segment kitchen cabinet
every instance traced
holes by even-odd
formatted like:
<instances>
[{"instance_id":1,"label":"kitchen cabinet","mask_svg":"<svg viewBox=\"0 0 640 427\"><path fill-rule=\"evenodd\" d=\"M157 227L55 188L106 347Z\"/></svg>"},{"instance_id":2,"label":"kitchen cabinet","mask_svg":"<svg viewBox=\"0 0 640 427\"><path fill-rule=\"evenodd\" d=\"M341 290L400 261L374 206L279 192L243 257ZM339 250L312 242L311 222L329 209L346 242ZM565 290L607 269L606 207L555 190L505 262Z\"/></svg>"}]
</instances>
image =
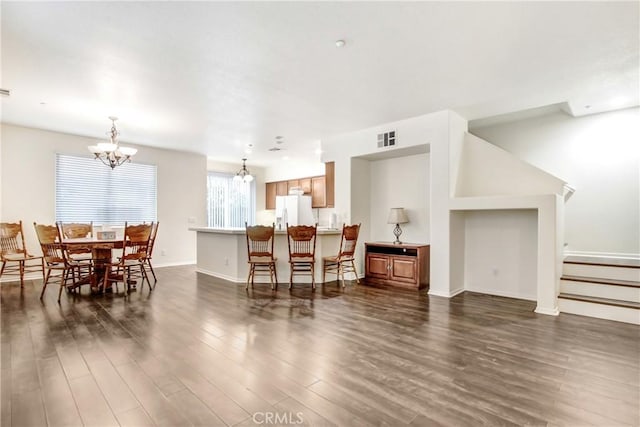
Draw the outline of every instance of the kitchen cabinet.
<instances>
[{"instance_id":1,"label":"kitchen cabinet","mask_svg":"<svg viewBox=\"0 0 640 427\"><path fill-rule=\"evenodd\" d=\"M271 183L266 183L265 198L265 207L267 210L270 209L275 209L275 203L277 192L277 183L273 182Z\"/></svg>"},{"instance_id":2,"label":"kitchen cabinet","mask_svg":"<svg viewBox=\"0 0 640 427\"><path fill-rule=\"evenodd\" d=\"M429 266L430 246L415 244L397 244L382 242L366 242L365 247L365 279L370 282L419 289L427 287L429 282Z\"/></svg>"},{"instance_id":3,"label":"kitchen cabinet","mask_svg":"<svg viewBox=\"0 0 640 427\"><path fill-rule=\"evenodd\" d=\"M325 165L325 179L326 201L326 207L330 208L334 208L335 198L335 162L326 162Z\"/></svg>"},{"instance_id":4,"label":"kitchen cabinet","mask_svg":"<svg viewBox=\"0 0 640 427\"><path fill-rule=\"evenodd\" d=\"M287 181L288 194L290 194L290 190L294 188L298 188L300 186L298 178L294 180L291 180Z\"/></svg>"},{"instance_id":5,"label":"kitchen cabinet","mask_svg":"<svg viewBox=\"0 0 640 427\"><path fill-rule=\"evenodd\" d=\"M275 209L275 200L276 196L284 196L289 194L289 190L294 187L301 188L305 195L311 195L312 199L312 207L317 208L334 207L335 191L335 185L334 162L329 162L325 164L325 175L321 176L309 177L273 182L269 182L265 184L265 209Z\"/></svg>"},{"instance_id":6,"label":"kitchen cabinet","mask_svg":"<svg viewBox=\"0 0 640 427\"><path fill-rule=\"evenodd\" d=\"M321 208L326 207L326 182L324 176L320 176L316 177L311 177L311 186L312 208Z\"/></svg>"},{"instance_id":7,"label":"kitchen cabinet","mask_svg":"<svg viewBox=\"0 0 640 427\"><path fill-rule=\"evenodd\" d=\"M288 195L288 182L286 181L279 181L281 182L276 182L276 195L279 196L284 196ZM275 207L275 199L274 201L274 209Z\"/></svg>"},{"instance_id":8,"label":"kitchen cabinet","mask_svg":"<svg viewBox=\"0 0 640 427\"><path fill-rule=\"evenodd\" d=\"M312 193L312 178L302 178L300 179L299 180L299 185L300 187L303 191L305 195L308 195Z\"/></svg>"}]
</instances>

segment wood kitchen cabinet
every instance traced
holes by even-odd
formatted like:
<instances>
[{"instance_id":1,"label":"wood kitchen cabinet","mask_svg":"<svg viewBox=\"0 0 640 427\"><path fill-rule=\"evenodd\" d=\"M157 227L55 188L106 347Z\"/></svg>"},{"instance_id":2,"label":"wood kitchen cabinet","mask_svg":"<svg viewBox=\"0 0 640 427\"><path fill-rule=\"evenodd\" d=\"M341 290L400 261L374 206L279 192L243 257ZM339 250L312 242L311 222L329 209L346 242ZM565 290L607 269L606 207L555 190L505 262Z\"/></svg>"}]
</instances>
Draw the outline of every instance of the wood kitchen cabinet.
<instances>
[{"instance_id":1,"label":"wood kitchen cabinet","mask_svg":"<svg viewBox=\"0 0 640 427\"><path fill-rule=\"evenodd\" d=\"M287 181L287 186L288 190L287 194L289 194L290 190L294 188L298 188L300 186L298 178L294 180L291 180Z\"/></svg>"},{"instance_id":2,"label":"wood kitchen cabinet","mask_svg":"<svg viewBox=\"0 0 640 427\"><path fill-rule=\"evenodd\" d=\"M368 243L365 246L365 277L367 281L416 289L421 289L427 287L429 282L429 264L430 246L415 244L397 244L382 242Z\"/></svg>"},{"instance_id":3,"label":"wood kitchen cabinet","mask_svg":"<svg viewBox=\"0 0 640 427\"><path fill-rule=\"evenodd\" d=\"M277 186L276 181L271 183L266 183L265 190L265 209L276 209L276 204Z\"/></svg>"},{"instance_id":4,"label":"wood kitchen cabinet","mask_svg":"<svg viewBox=\"0 0 640 427\"><path fill-rule=\"evenodd\" d=\"M288 182L286 181L275 182L276 186L276 195L279 196L284 196L288 195ZM275 207L275 199L274 201L274 209Z\"/></svg>"},{"instance_id":5,"label":"wood kitchen cabinet","mask_svg":"<svg viewBox=\"0 0 640 427\"><path fill-rule=\"evenodd\" d=\"M325 165L325 169L326 207L329 208L333 208L335 201L335 162L326 162Z\"/></svg>"},{"instance_id":6,"label":"wood kitchen cabinet","mask_svg":"<svg viewBox=\"0 0 640 427\"><path fill-rule=\"evenodd\" d=\"M311 186L312 208L321 208L326 207L326 182L324 176L320 176L316 177L311 177Z\"/></svg>"},{"instance_id":7,"label":"wood kitchen cabinet","mask_svg":"<svg viewBox=\"0 0 640 427\"><path fill-rule=\"evenodd\" d=\"M325 165L325 176L307 177L289 180L273 182L269 182L265 184L265 209L275 209L275 202L276 196L284 196L289 194L289 190L294 187L300 187L305 195L311 195L312 199L312 207L317 208L334 207L335 191L335 185L334 162L327 162Z\"/></svg>"},{"instance_id":8,"label":"wood kitchen cabinet","mask_svg":"<svg viewBox=\"0 0 640 427\"><path fill-rule=\"evenodd\" d=\"M300 179L299 180L299 185L300 187L303 191L305 195L308 195L312 193L312 178L302 178Z\"/></svg>"}]
</instances>

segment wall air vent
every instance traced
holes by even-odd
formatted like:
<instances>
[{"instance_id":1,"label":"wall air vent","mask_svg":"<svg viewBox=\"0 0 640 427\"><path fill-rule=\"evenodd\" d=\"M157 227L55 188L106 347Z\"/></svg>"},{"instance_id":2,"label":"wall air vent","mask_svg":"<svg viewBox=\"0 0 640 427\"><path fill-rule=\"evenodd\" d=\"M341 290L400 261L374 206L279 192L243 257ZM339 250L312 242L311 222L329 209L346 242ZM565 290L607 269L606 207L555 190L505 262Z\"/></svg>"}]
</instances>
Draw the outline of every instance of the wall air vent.
<instances>
[{"instance_id":1,"label":"wall air vent","mask_svg":"<svg viewBox=\"0 0 640 427\"><path fill-rule=\"evenodd\" d=\"M377 144L378 148L389 147L395 146L396 144L396 131L388 131L390 132L382 133L377 135Z\"/></svg>"},{"instance_id":2,"label":"wall air vent","mask_svg":"<svg viewBox=\"0 0 640 427\"><path fill-rule=\"evenodd\" d=\"M4 89L0 89L0 95L3 96L8 96L6 97L10 96L10 90Z\"/></svg>"}]
</instances>

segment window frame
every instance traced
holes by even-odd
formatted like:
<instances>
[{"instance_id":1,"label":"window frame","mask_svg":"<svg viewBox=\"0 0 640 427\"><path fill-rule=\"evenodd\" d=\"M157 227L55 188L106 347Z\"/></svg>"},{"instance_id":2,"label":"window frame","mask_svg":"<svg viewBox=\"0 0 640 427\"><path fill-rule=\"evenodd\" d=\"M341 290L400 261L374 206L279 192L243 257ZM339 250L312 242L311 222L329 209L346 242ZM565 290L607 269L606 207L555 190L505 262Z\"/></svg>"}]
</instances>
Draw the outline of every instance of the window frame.
<instances>
[{"instance_id":1,"label":"window frame","mask_svg":"<svg viewBox=\"0 0 640 427\"><path fill-rule=\"evenodd\" d=\"M248 225L255 225L256 209L256 188L257 184L255 179L248 183L234 181L235 173L208 170L207 173L206 198L207 212L207 226L211 228L232 230L245 228L245 220ZM226 181L226 188L222 190L225 194L223 194L223 217L222 222L214 220L216 215L212 210L213 203L216 203L212 199L212 191L210 186L212 177L223 179ZM240 212L240 218L232 218L233 215L228 198L231 197L228 192L233 191L234 187L242 185L248 186L248 193L242 197L249 197L246 201L247 206L244 208L245 212Z\"/></svg>"},{"instance_id":2,"label":"window frame","mask_svg":"<svg viewBox=\"0 0 640 427\"><path fill-rule=\"evenodd\" d=\"M54 213L56 221L69 222L92 222L96 225L121 225L127 223L157 222L158 202L158 180L157 165L149 163L135 162L127 162L113 170L96 159L76 154L56 153L54 169ZM75 195L80 201L72 200ZM69 179L71 175L76 181ZM131 211L132 207L138 212ZM150 183L147 187L144 182Z\"/></svg>"}]
</instances>

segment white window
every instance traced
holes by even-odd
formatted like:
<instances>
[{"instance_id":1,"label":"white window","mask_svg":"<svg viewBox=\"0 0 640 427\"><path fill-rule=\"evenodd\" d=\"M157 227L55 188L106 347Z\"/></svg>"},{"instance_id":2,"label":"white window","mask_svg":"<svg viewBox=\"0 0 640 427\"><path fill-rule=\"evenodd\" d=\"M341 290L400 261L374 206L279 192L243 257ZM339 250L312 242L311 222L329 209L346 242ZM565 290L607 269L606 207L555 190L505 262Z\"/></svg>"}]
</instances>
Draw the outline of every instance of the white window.
<instances>
[{"instance_id":1,"label":"white window","mask_svg":"<svg viewBox=\"0 0 640 427\"><path fill-rule=\"evenodd\" d=\"M216 228L245 228L245 221L250 225L254 224L255 220L255 180L249 183L233 181L234 175L209 171L207 183L207 204L208 226Z\"/></svg>"},{"instance_id":2,"label":"white window","mask_svg":"<svg viewBox=\"0 0 640 427\"><path fill-rule=\"evenodd\" d=\"M87 222L92 221L96 224L114 225L113 224L152 222L157 220L157 166L133 162L124 164L113 169L92 158L56 154L56 221L71 222Z\"/></svg>"}]
</instances>

